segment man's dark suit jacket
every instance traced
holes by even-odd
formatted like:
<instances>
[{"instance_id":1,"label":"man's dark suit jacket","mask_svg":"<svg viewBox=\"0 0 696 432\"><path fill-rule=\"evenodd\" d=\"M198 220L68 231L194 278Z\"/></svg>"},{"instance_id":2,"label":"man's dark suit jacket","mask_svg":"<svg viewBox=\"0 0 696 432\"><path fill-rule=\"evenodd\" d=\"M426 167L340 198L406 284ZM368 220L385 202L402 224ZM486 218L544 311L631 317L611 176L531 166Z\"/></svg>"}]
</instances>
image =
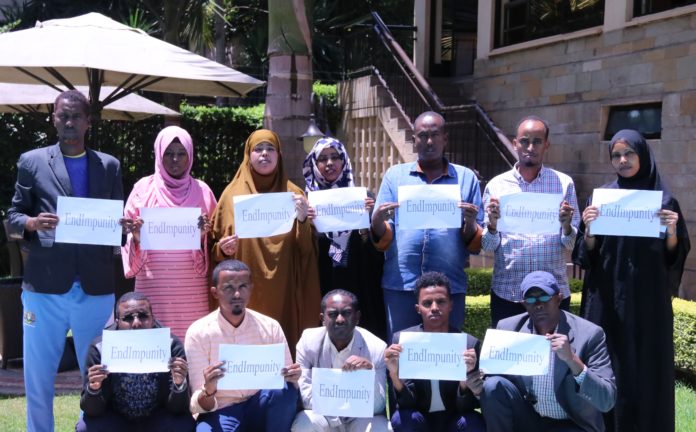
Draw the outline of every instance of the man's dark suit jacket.
<instances>
[{"instance_id":1,"label":"man's dark suit jacket","mask_svg":"<svg viewBox=\"0 0 696 432\"><path fill-rule=\"evenodd\" d=\"M602 413L612 409L616 399L616 387L614 375L606 345L604 331L596 325L578 316L561 310L557 333L567 335L572 349L587 367L587 374L581 386L577 384L567 364L555 355L554 371L555 393L558 402L574 423L586 431L605 431ZM524 313L499 321L497 328L503 330L517 331L523 333L533 333L533 327L528 314ZM532 387L532 377L506 375L523 393Z\"/></svg>"},{"instance_id":2,"label":"man's dark suit jacket","mask_svg":"<svg viewBox=\"0 0 696 432\"><path fill-rule=\"evenodd\" d=\"M69 291L77 274L84 290L90 296L114 293L114 247L104 246L54 243L55 230L24 232L26 221L42 212L56 213L57 196L73 196L71 183L59 144L28 151L21 155L17 165L18 171L14 195L8 216L12 233L21 233L29 243L29 254L24 273L22 289L39 293L61 294ZM123 200L123 188L119 161L110 155L86 149L88 160L88 176L89 198Z\"/></svg>"},{"instance_id":3,"label":"man's dark suit jacket","mask_svg":"<svg viewBox=\"0 0 696 432\"><path fill-rule=\"evenodd\" d=\"M428 413L430 409L432 393L430 380L403 379L404 388L397 394L390 382L390 401L396 401L396 409L403 409L416 410L422 413ZM479 406L478 400L468 388L463 394L459 394L459 381L451 381L439 380L440 395L447 412L456 413L460 415L472 411ZM481 344L477 338L467 334L467 348L475 348L478 357L480 352ZM405 332L423 332L423 324L408 328L394 334L393 343L399 343L400 333ZM449 327L449 333L462 333L455 328ZM390 406L390 412L394 413L394 406Z\"/></svg>"}]
</instances>

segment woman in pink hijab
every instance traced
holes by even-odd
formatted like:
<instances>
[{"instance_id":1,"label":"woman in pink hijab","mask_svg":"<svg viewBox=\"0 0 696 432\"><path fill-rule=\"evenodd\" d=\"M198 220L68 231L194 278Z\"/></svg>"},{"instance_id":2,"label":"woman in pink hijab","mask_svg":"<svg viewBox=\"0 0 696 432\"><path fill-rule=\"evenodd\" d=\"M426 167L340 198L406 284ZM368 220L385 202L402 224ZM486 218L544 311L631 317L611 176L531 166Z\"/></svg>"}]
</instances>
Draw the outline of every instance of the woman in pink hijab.
<instances>
[{"instance_id":1,"label":"woman in pink hijab","mask_svg":"<svg viewBox=\"0 0 696 432\"><path fill-rule=\"evenodd\" d=\"M207 233L210 229L209 218L216 206L215 195L205 183L190 176L194 156L192 139L187 131L177 126L168 126L159 133L154 143L155 161L155 173L139 180L134 186L125 207L124 217L133 220L133 229L121 251L126 278L136 277L135 290L149 297L154 315L165 326L171 328L172 333L183 340L187 329L191 323L208 313L208 270ZM197 223L202 232L200 246L197 250L141 250L140 245L140 228L144 222L140 215L140 208L165 207L200 208L201 215Z\"/></svg>"}]
</instances>

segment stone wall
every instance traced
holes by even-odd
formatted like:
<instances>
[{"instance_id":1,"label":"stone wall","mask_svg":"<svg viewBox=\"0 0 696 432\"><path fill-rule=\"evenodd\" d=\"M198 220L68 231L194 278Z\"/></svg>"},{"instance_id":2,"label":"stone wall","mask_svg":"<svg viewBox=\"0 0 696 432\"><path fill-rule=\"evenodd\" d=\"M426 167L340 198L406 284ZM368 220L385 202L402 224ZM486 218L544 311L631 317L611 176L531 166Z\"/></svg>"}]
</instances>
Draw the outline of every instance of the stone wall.
<instances>
[{"instance_id":1,"label":"stone wall","mask_svg":"<svg viewBox=\"0 0 696 432\"><path fill-rule=\"evenodd\" d=\"M662 139L650 141L661 173L679 200L686 217L692 244L696 245L696 162L696 12L682 15L628 26L618 30L603 33L600 28L577 37L566 35L519 49L512 47L490 52L488 58L476 60L474 91L475 97L497 125L509 135L513 135L516 122L524 115L535 114L547 119L551 126L551 146L546 158L547 164L572 176L576 182L581 207L593 189L614 178L608 156L607 143L602 138L609 106L662 101ZM682 296L696 300L696 251L689 256L682 286Z\"/></svg>"}]
</instances>

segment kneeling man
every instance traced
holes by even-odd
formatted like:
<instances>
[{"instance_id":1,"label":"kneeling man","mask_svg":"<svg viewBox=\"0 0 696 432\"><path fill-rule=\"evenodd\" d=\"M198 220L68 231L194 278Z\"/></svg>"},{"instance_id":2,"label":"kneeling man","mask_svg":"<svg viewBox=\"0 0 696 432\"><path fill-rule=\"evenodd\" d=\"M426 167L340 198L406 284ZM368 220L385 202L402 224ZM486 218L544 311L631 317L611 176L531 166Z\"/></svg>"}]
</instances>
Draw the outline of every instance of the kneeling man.
<instances>
[{"instance_id":1,"label":"kneeling man","mask_svg":"<svg viewBox=\"0 0 696 432\"><path fill-rule=\"evenodd\" d=\"M297 345L297 360L303 370L299 381L304 410L298 414L292 426L293 431L301 432L312 431L316 432L331 431L388 431L388 422L384 414L385 406L386 368L384 359L386 344L367 330L357 326L360 318L359 302L354 294L344 290L337 289L329 292L322 298L320 318L324 326L305 330ZM374 404L374 418L326 417L312 411L312 367L341 369L351 371L363 369L375 371Z\"/></svg>"},{"instance_id":2,"label":"kneeling man","mask_svg":"<svg viewBox=\"0 0 696 432\"><path fill-rule=\"evenodd\" d=\"M129 431L133 432L168 431L188 432L194 429L195 423L189 411L190 392L187 377L187 364L183 346L178 337L171 335L171 348L170 373L145 373L141 374L121 373L108 373L108 365L101 365L102 343L102 335L96 338L89 348L85 367L86 371L80 404L85 416L77 423L76 431ZM108 330L133 330L158 328L162 327L153 315L148 298L141 293L130 292L123 295L117 303L115 322Z\"/></svg>"},{"instance_id":3,"label":"kneeling man","mask_svg":"<svg viewBox=\"0 0 696 432\"><path fill-rule=\"evenodd\" d=\"M422 324L402 330L394 335L393 344L388 347L385 354L391 386L390 400L396 401L396 409L392 409L391 423L395 431L431 431L484 432L486 429L481 415L474 410L478 407L477 397L481 391L482 383L477 360L481 343L474 337L467 334L467 348L462 354L467 370L467 379L462 381L448 380L399 379L399 357L404 347L399 343L402 332L460 333L460 330L449 325L449 317L453 307L449 279L441 272L426 272L415 281L415 292L417 300L416 311L421 316Z\"/></svg>"},{"instance_id":4,"label":"kneeling man","mask_svg":"<svg viewBox=\"0 0 696 432\"><path fill-rule=\"evenodd\" d=\"M551 346L549 367L546 375L529 377L515 376L486 376L481 397L482 410L489 432L552 430L575 431L605 431L602 413L612 410L616 399L616 385L605 341L605 334L600 327L573 314L560 309L562 298L558 283L552 274L542 271L537 271L527 274L521 284L524 306L528 312L499 321L497 329L547 336Z\"/></svg>"},{"instance_id":5,"label":"kneeling man","mask_svg":"<svg viewBox=\"0 0 696 432\"><path fill-rule=\"evenodd\" d=\"M297 384L301 371L299 364L293 364L285 336L279 322L246 307L252 294L253 287L250 268L241 261L230 259L219 263L213 271L211 293L219 302L219 308L191 325L186 333L185 344L190 366L190 379L194 392L191 398L191 412L198 414L196 431L215 431L230 432L239 430L268 431L289 431L296 412L298 395ZM223 362L219 360L219 344L252 345L285 344L285 366L281 372L286 382L284 388L271 390L218 390L218 381L225 373Z\"/></svg>"}]
</instances>

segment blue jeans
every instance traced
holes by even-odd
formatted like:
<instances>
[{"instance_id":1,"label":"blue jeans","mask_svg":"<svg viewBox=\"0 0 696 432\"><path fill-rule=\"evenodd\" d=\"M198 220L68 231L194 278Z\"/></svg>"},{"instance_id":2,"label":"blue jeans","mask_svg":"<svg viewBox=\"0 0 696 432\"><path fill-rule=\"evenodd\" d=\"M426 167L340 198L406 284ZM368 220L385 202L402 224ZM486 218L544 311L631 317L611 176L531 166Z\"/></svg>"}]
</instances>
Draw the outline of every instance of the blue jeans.
<instances>
[{"instance_id":1,"label":"blue jeans","mask_svg":"<svg viewBox=\"0 0 696 432\"><path fill-rule=\"evenodd\" d=\"M47 294L23 291L22 295L23 311L23 338L24 374L27 402L27 428L28 432L53 431L54 427L53 410L54 382L58 367L64 350L66 334L71 328L80 370L82 374L89 346L93 339L101 333L113 310L114 302L114 294L94 296L85 293L79 282L75 282L66 294Z\"/></svg>"},{"instance_id":2,"label":"blue jeans","mask_svg":"<svg viewBox=\"0 0 696 432\"><path fill-rule=\"evenodd\" d=\"M386 312L387 326L387 344L391 345L394 333L423 323L421 317L417 314L415 306L418 302L413 291L400 291L384 289L384 299ZM449 318L450 325L460 330L464 324L465 310L465 294L452 294L451 297L453 305Z\"/></svg>"},{"instance_id":3,"label":"blue jeans","mask_svg":"<svg viewBox=\"0 0 696 432\"><path fill-rule=\"evenodd\" d=\"M248 400L222 408L216 411L199 415L196 432L221 432L264 431L280 432L289 431L297 410L298 390L291 384L286 383L284 389L268 390L262 390L258 392Z\"/></svg>"},{"instance_id":4,"label":"blue jeans","mask_svg":"<svg viewBox=\"0 0 696 432\"><path fill-rule=\"evenodd\" d=\"M109 409L103 415L97 416L85 416L79 420L76 426L76 432L120 432L124 431L133 432L191 432L195 430L196 423L191 414L189 412L177 414L170 413L166 408L159 408L145 418L131 421Z\"/></svg>"},{"instance_id":5,"label":"blue jeans","mask_svg":"<svg viewBox=\"0 0 696 432\"><path fill-rule=\"evenodd\" d=\"M442 411L430 413L422 413L416 410L398 409L392 416L391 421L394 432L426 432L431 431L454 432L486 432L486 427L484 421L480 413L475 412L471 412L460 415Z\"/></svg>"}]
</instances>

